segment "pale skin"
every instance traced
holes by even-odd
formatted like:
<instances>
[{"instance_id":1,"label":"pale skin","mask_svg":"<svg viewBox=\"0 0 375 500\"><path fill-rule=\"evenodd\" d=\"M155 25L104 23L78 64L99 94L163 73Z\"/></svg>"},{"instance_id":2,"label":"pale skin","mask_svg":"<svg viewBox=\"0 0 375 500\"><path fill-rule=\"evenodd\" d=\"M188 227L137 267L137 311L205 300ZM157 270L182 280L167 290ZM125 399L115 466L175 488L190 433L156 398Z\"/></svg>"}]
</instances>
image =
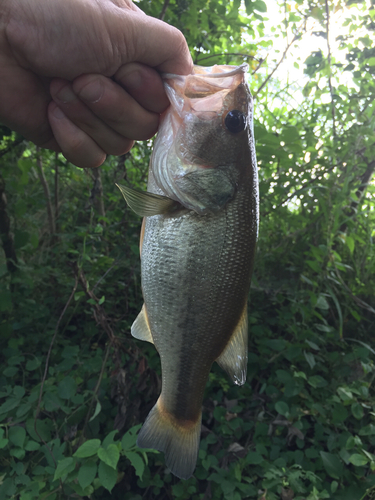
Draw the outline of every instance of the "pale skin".
<instances>
[{"instance_id":1,"label":"pale skin","mask_svg":"<svg viewBox=\"0 0 375 500\"><path fill-rule=\"evenodd\" d=\"M80 167L97 167L103 163L107 154L120 155L129 151L136 140L148 139L156 133L160 115L169 105L159 72L189 74L192 70L192 62L186 42L181 32L165 23L146 15L129 0L0 0L0 122L42 147L62 152L69 161Z\"/></svg>"}]
</instances>

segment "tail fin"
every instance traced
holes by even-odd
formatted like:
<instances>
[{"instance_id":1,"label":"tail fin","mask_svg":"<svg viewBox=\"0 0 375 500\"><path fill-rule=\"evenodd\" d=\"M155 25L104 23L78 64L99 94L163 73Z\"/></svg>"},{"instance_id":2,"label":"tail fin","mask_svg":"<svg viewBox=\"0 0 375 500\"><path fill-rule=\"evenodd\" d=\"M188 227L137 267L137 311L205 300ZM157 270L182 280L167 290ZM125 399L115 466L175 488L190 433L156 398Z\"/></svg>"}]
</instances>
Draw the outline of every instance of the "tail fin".
<instances>
[{"instance_id":1,"label":"tail fin","mask_svg":"<svg viewBox=\"0 0 375 500\"><path fill-rule=\"evenodd\" d=\"M152 448L164 452L166 464L173 474L182 479L187 479L192 476L195 468L199 449L201 426L201 413L197 421L185 421L178 420L162 408L160 398L150 412L138 436L137 445L142 448Z\"/></svg>"}]
</instances>

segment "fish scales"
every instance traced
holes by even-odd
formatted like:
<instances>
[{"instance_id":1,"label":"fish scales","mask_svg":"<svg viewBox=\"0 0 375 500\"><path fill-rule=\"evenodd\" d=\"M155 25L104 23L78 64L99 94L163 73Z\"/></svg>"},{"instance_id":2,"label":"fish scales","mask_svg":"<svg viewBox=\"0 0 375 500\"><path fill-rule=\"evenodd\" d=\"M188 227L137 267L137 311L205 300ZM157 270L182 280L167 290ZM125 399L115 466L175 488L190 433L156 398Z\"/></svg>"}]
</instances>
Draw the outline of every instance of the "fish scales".
<instances>
[{"instance_id":1,"label":"fish scales","mask_svg":"<svg viewBox=\"0 0 375 500\"><path fill-rule=\"evenodd\" d=\"M147 193L141 193L119 186L131 208L144 217L141 240L142 286L144 305L132 328L132 336L154 343L161 359L162 377L162 392L156 404L149 414L139 434L138 446L163 450L167 465L176 476L187 479L195 469L199 445L202 401L210 369L215 360L225 369L237 384L243 384L246 376L247 350L247 297L249 292L258 228L258 184L252 121L252 102L250 93L244 81L245 65L239 67L223 66L196 69L193 76L164 75L165 83L171 106L162 120L151 160Z\"/></svg>"}]
</instances>

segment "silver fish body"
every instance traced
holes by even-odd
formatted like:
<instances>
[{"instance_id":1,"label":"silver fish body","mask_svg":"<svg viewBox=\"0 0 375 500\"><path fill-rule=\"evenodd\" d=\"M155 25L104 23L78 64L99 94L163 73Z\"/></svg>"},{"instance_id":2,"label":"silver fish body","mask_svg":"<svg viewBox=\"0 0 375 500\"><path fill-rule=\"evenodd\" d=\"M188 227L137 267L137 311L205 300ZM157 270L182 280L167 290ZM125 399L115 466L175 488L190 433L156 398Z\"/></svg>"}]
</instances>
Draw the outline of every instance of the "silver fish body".
<instances>
[{"instance_id":1,"label":"silver fish body","mask_svg":"<svg viewBox=\"0 0 375 500\"><path fill-rule=\"evenodd\" d=\"M216 360L239 386L245 382L247 359L247 298L250 286L258 228L258 184L252 121L252 98L244 79L245 65L239 67L221 66L195 69L195 73L186 77L167 75L164 82L172 105L162 120L150 165L148 192L156 195L155 207L142 210L142 200L134 208L145 216L141 240L142 286L145 306L131 328L134 337L153 342L161 358L162 376L162 392L141 430L138 440L139 447L153 448L164 451L167 465L176 476L186 479L191 476L195 468L199 445L203 395L212 363ZM162 210L157 201L171 204Z\"/></svg>"}]
</instances>

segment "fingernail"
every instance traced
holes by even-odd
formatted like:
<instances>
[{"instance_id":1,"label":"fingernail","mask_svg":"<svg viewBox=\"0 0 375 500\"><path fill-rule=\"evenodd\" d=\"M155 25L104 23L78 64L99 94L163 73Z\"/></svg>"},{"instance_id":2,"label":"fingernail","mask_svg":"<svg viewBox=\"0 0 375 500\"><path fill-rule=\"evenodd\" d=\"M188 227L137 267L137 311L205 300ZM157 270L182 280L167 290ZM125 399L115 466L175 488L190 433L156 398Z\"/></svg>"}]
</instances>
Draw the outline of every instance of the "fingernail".
<instances>
[{"instance_id":1,"label":"fingernail","mask_svg":"<svg viewBox=\"0 0 375 500\"><path fill-rule=\"evenodd\" d=\"M98 102L101 98L103 94L103 87L101 82L96 80L94 80L86 85L77 93L79 97L86 101L94 103Z\"/></svg>"},{"instance_id":2,"label":"fingernail","mask_svg":"<svg viewBox=\"0 0 375 500\"><path fill-rule=\"evenodd\" d=\"M52 108L52 113L55 117L56 118L60 119L65 118L65 115L61 109L57 106L55 106L53 110Z\"/></svg>"},{"instance_id":3,"label":"fingernail","mask_svg":"<svg viewBox=\"0 0 375 500\"><path fill-rule=\"evenodd\" d=\"M58 100L59 100L63 103L68 103L78 98L76 96L68 84L61 89L57 92L56 96Z\"/></svg>"}]
</instances>

